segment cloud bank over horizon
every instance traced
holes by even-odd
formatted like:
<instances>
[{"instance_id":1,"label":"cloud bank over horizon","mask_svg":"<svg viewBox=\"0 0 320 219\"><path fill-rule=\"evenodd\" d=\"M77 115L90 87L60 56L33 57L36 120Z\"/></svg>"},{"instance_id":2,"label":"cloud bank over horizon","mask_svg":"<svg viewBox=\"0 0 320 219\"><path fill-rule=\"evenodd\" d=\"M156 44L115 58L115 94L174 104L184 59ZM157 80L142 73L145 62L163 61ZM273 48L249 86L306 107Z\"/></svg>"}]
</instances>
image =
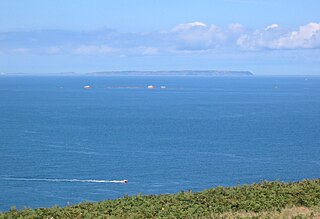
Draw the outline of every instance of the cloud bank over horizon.
<instances>
[{"instance_id":1,"label":"cloud bank over horizon","mask_svg":"<svg viewBox=\"0 0 320 219\"><path fill-rule=\"evenodd\" d=\"M242 25L237 23L224 27L220 27L214 24L209 24L199 21L179 24L170 29L148 32L125 33L112 29L106 29L86 31L58 30L40 30L0 32L0 55L24 55L28 54L39 55L52 55L61 54L79 56L151 56L167 54L186 54L213 53L217 50L231 53L235 50L242 51L287 50L307 50L320 49L320 23L311 22L291 30L275 23L259 29L251 29Z\"/></svg>"},{"instance_id":2,"label":"cloud bank over horizon","mask_svg":"<svg viewBox=\"0 0 320 219\"><path fill-rule=\"evenodd\" d=\"M320 23L314 22L308 22L300 26L288 28L277 23L272 23L256 28L251 28L239 23L233 23L226 25L218 25L195 20L197 21L181 23L168 28L145 32L141 31L131 32L120 31L116 29L76 30L49 29L7 31L0 31L0 72L9 73L23 72L38 73L63 72L70 71L83 72L113 70L181 70L185 69L196 70L212 69L223 70L248 70L258 74L320 74Z\"/></svg>"}]
</instances>

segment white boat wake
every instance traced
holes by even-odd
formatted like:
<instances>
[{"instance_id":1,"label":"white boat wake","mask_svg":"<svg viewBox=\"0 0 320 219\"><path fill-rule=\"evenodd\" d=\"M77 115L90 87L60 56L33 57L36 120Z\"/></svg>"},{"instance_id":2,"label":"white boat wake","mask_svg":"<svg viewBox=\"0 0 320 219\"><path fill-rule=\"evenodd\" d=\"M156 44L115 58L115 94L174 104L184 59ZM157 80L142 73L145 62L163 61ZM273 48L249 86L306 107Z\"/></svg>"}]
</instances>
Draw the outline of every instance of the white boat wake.
<instances>
[{"instance_id":1,"label":"white boat wake","mask_svg":"<svg viewBox=\"0 0 320 219\"><path fill-rule=\"evenodd\" d=\"M120 183L124 184L128 183L128 180L109 180L91 179L61 179L43 178L25 178L7 177L1 177L0 180L15 181L34 181L53 182L73 182L92 183Z\"/></svg>"}]
</instances>

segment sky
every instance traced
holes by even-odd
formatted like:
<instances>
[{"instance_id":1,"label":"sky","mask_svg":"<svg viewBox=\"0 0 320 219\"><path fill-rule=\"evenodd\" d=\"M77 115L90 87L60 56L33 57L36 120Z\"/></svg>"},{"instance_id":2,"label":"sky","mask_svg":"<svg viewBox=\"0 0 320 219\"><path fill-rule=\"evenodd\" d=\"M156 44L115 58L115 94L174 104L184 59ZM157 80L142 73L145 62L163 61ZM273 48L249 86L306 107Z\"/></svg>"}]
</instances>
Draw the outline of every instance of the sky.
<instances>
[{"instance_id":1,"label":"sky","mask_svg":"<svg viewBox=\"0 0 320 219\"><path fill-rule=\"evenodd\" d=\"M320 75L320 1L314 0L199 0L70 0L66 1L58 0L53 1L33 0L0 0L0 73L43 73L76 72L81 73L101 71L143 70L248 70L257 75Z\"/></svg>"}]
</instances>

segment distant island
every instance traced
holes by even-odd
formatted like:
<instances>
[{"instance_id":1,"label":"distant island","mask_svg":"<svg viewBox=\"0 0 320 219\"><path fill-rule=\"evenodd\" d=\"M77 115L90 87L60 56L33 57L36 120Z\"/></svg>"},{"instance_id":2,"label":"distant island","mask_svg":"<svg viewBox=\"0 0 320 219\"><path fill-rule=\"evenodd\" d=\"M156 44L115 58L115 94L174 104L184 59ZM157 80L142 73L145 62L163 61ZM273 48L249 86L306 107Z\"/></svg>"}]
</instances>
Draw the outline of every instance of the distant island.
<instances>
[{"instance_id":1,"label":"distant island","mask_svg":"<svg viewBox=\"0 0 320 219\"><path fill-rule=\"evenodd\" d=\"M249 71L227 71L221 70L223 71L217 70L174 70L172 71L108 71L94 72L88 73L85 75L106 76L251 76L254 74Z\"/></svg>"}]
</instances>

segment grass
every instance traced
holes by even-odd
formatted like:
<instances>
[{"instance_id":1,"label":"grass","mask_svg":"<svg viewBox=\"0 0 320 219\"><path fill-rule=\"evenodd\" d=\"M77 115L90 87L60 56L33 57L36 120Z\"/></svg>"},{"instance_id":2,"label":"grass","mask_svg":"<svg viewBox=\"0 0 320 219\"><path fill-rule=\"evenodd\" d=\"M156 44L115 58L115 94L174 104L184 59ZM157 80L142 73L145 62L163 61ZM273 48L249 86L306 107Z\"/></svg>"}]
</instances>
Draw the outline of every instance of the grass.
<instances>
[{"instance_id":1,"label":"grass","mask_svg":"<svg viewBox=\"0 0 320 219\"><path fill-rule=\"evenodd\" d=\"M119 199L93 203L82 203L73 206L31 209L24 209L20 211L13 209L7 212L0 214L0 218L105 218L320 218L320 179L314 180L305 180L298 182L285 183L276 181L274 182L263 182L255 184L232 187L219 187L202 191L202 192L183 191L179 193L170 195L140 195L131 197L127 196Z\"/></svg>"},{"instance_id":2,"label":"grass","mask_svg":"<svg viewBox=\"0 0 320 219\"><path fill-rule=\"evenodd\" d=\"M228 212L220 214L213 214L209 217L211 218L223 219L240 218L263 218L268 219L266 218L289 219L297 218L295 219L310 218L320 218L320 207L318 206L316 207L294 207L281 209L280 211L273 211L253 212L247 212L243 211L235 212Z\"/></svg>"}]
</instances>

